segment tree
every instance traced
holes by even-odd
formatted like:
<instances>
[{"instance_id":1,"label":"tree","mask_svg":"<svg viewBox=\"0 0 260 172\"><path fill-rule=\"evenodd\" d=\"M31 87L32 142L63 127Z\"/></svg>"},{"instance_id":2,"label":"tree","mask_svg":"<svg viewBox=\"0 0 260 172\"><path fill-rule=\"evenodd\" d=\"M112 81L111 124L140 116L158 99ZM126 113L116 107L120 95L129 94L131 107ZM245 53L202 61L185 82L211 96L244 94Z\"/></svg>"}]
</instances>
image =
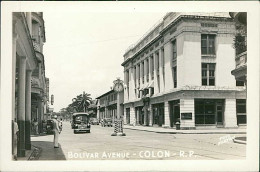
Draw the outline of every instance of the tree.
<instances>
[{"instance_id":1,"label":"tree","mask_svg":"<svg viewBox=\"0 0 260 172\"><path fill-rule=\"evenodd\" d=\"M73 102L69 105L69 107L73 107L75 111L76 110L78 112L86 112L88 107L91 103L92 99L90 96L92 94L90 94L83 92L84 93L77 96L77 97L72 99Z\"/></svg>"}]
</instances>

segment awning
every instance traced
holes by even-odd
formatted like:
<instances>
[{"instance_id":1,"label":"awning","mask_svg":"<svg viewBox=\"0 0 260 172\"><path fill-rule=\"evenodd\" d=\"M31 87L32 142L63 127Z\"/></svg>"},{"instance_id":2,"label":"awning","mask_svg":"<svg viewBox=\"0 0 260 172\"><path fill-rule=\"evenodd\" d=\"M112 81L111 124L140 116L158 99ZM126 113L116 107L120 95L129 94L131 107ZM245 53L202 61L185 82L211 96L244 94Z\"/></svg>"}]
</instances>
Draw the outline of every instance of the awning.
<instances>
[{"instance_id":1,"label":"awning","mask_svg":"<svg viewBox=\"0 0 260 172\"><path fill-rule=\"evenodd\" d=\"M153 88L154 86L154 81L152 81L148 86L148 88Z\"/></svg>"}]
</instances>

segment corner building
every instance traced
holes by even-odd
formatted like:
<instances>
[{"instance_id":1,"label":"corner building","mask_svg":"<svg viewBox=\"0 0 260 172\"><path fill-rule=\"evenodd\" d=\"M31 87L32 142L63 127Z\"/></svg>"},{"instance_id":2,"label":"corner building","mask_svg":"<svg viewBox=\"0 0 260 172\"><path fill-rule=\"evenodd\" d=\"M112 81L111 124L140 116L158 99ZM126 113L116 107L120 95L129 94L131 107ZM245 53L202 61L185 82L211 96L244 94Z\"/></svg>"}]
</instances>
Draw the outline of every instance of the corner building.
<instances>
[{"instance_id":1,"label":"corner building","mask_svg":"<svg viewBox=\"0 0 260 172\"><path fill-rule=\"evenodd\" d=\"M124 68L124 80L125 84L124 97L124 112L125 124L132 124L149 126L168 127L175 127L176 122L180 122L181 129L193 129L203 127L237 127L247 122L238 123L237 116L242 113L246 114L245 110L246 93L244 85L237 86L236 81L230 72L235 68L235 51L232 45L235 32L235 25L228 13L174 13L172 12L167 14L136 43L129 48L124 55L124 62L121 64Z\"/></svg>"},{"instance_id":2,"label":"corner building","mask_svg":"<svg viewBox=\"0 0 260 172\"><path fill-rule=\"evenodd\" d=\"M48 105L49 93L49 79L45 75L45 63L43 52L43 46L46 40L45 35L45 27L42 12L14 12L12 16L12 66L12 126L14 131L14 122L17 122L19 131L18 139L13 139L16 137L16 133L12 133L12 154L21 157L25 157L26 153L26 150L31 150L31 135L36 133L31 133L32 127L32 123L34 120L38 122L38 133L43 133L43 120L46 119L46 114L49 109ZM17 144L15 140L18 140Z\"/></svg>"}]
</instances>

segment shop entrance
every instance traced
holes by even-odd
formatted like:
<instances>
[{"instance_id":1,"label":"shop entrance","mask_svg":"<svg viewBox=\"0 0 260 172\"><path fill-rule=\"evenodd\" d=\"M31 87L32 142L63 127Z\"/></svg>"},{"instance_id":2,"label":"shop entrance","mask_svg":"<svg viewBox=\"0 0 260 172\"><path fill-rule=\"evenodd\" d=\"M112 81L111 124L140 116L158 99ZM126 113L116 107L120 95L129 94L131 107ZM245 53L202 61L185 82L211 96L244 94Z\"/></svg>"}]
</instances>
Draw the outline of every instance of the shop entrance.
<instances>
[{"instance_id":1,"label":"shop entrance","mask_svg":"<svg viewBox=\"0 0 260 172\"><path fill-rule=\"evenodd\" d=\"M217 118L217 125L219 126L223 126L223 104L218 103L216 106Z\"/></svg>"},{"instance_id":2,"label":"shop entrance","mask_svg":"<svg viewBox=\"0 0 260 172\"><path fill-rule=\"evenodd\" d=\"M130 108L126 108L126 124L130 124Z\"/></svg>"},{"instance_id":3,"label":"shop entrance","mask_svg":"<svg viewBox=\"0 0 260 172\"><path fill-rule=\"evenodd\" d=\"M223 126L224 118L224 100L222 99L196 99L195 102L195 124L198 125L210 125Z\"/></svg>"},{"instance_id":4,"label":"shop entrance","mask_svg":"<svg viewBox=\"0 0 260 172\"><path fill-rule=\"evenodd\" d=\"M170 106L170 127L174 127L176 122L178 121L179 123L180 117L180 100L176 100L169 102Z\"/></svg>"},{"instance_id":5,"label":"shop entrance","mask_svg":"<svg viewBox=\"0 0 260 172\"><path fill-rule=\"evenodd\" d=\"M164 123L164 103L160 103L162 104L157 104L153 105L153 125L158 125L160 128Z\"/></svg>"}]
</instances>

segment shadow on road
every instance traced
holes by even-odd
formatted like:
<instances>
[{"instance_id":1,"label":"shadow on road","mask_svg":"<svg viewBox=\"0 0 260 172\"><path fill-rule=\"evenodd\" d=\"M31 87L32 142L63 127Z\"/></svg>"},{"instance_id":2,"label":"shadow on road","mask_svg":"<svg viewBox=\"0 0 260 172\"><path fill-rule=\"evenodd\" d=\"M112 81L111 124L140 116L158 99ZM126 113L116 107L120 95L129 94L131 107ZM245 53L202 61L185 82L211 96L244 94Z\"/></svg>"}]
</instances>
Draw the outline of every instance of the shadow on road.
<instances>
[{"instance_id":1,"label":"shadow on road","mask_svg":"<svg viewBox=\"0 0 260 172\"><path fill-rule=\"evenodd\" d=\"M62 149L61 145L59 143L59 148L54 148L54 146L53 142L43 141L32 141L32 145L41 149L41 152L39 156L39 160L66 160L66 158Z\"/></svg>"}]
</instances>

